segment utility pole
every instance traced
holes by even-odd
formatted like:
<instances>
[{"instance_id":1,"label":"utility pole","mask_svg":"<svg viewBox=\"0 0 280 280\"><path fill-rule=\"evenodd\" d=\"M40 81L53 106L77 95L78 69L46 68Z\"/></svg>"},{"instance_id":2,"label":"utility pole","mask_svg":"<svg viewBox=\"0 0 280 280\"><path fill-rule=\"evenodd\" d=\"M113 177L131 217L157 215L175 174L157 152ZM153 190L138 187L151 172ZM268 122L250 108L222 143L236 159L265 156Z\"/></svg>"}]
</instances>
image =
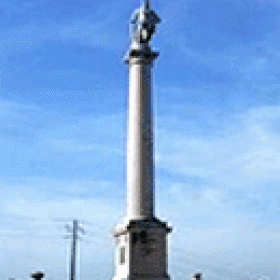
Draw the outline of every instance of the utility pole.
<instances>
[{"instance_id":1,"label":"utility pole","mask_svg":"<svg viewBox=\"0 0 280 280\"><path fill-rule=\"evenodd\" d=\"M84 235L85 233L84 229L78 226L78 220L73 220L73 224L72 228L68 225L65 226L65 227L71 234L71 240L72 238L71 247L71 254L70 273L70 280L76 280L76 243L77 239L79 239L78 235L78 231L81 231ZM68 238L69 238L69 236L65 237Z\"/></svg>"},{"instance_id":2,"label":"utility pole","mask_svg":"<svg viewBox=\"0 0 280 280\"><path fill-rule=\"evenodd\" d=\"M75 280L75 276L76 260L76 244L77 234L78 222L79 221L75 220L73 222L73 229L71 250L71 267L70 276L70 280Z\"/></svg>"}]
</instances>

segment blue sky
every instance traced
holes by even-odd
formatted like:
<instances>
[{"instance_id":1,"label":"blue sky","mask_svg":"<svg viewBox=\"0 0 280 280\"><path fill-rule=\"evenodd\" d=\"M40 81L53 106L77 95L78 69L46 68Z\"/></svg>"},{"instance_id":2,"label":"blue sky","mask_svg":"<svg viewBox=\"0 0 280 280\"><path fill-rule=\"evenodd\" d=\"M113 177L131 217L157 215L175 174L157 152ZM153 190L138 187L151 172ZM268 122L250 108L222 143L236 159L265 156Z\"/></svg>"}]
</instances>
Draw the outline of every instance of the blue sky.
<instances>
[{"instance_id":1,"label":"blue sky","mask_svg":"<svg viewBox=\"0 0 280 280\"><path fill-rule=\"evenodd\" d=\"M170 223L173 229L170 239L169 271L173 279L185 279L195 271L203 272L205 279L248 279L280 279L279 226L280 184L280 99L278 94L280 87L279 65L280 59L280 2L276 0L172 0L152 1L152 5L162 20L152 44L161 53L154 66L154 94L156 169L156 212L158 217ZM138 0L95 1L91 0L0 0L0 86L1 90L0 131L1 150L0 167L0 280L13 276L18 279L28 279L31 270L44 269L47 280L66 279L67 251L70 242L63 240L65 222L75 218L88 222L83 225L88 233L81 243L79 271L80 279L86 280L110 278L114 265L114 247L111 229L123 216L125 204L125 168L124 161L127 85L127 70L123 58L128 46L128 22L130 15L139 4ZM59 223L54 218L64 218Z\"/></svg>"}]
</instances>

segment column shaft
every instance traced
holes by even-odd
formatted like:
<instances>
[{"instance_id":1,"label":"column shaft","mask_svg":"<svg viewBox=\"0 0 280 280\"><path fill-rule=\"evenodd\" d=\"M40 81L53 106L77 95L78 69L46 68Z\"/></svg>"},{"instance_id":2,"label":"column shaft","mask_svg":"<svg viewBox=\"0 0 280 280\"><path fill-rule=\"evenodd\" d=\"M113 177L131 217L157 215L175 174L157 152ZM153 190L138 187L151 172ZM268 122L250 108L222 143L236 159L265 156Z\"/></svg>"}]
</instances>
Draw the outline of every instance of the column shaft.
<instances>
[{"instance_id":1,"label":"column shaft","mask_svg":"<svg viewBox=\"0 0 280 280\"><path fill-rule=\"evenodd\" d=\"M152 60L147 60L141 59L130 59L129 64L129 85L128 108L128 131L127 154L127 220L138 219L152 218L154 214L154 174L153 151L153 116L152 107L151 74Z\"/></svg>"}]
</instances>

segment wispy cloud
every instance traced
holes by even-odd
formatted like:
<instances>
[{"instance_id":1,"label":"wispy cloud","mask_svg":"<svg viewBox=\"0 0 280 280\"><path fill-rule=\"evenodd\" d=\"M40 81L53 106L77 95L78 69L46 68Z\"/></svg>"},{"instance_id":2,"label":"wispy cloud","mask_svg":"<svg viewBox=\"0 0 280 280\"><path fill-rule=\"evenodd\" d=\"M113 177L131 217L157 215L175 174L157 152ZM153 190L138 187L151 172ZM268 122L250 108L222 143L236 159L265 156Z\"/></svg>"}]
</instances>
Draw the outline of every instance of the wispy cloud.
<instances>
[{"instance_id":1,"label":"wispy cloud","mask_svg":"<svg viewBox=\"0 0 280 280\"><path fill-rule=\"evenodd\" d=\"M278 278L279 257L275 245L280 238L276 230L279 216L279 175L279 132L276 127L279 121L280 113L279 106L269 106L253 107L241 112L229 113L220 118L219 110L209 111L204 107L193 107L194 111L184 106L175 106L176 115L185 117L178 118L175 126L175 119L167 115L158 118L158 143L157 150L158 154L157 165L158 170L157 180L158 211L167 221L171 221L175 230L171 235L171 246L179 247L184 243L186 251L200 255L196 264L189 264L192 268L201 267L209 279L220 279L220 275L226 275L231 279L236 279L241 270L243 279L257 279L264 275ZM161 170L168 173L170 178L160 176ZM214 254L218 260L211 259ZM179 267L185 266L184 260ZM202 132L202 127L208 127ZM270 261L264 263L264 258ZM197 260L192 256L192 261ZM179 258L175 263L180 263ZM176 272L176 266L172 269ZM272 256L275 261L270 260Z\"/></svg>"},{"instance_id":2,"label":"wispy cloud","mask_svg":"<svg viewBox=\"0 0 280 280\"><path fill-rule=\"evenodd\" d=\"M118 12L121 7L125 8L124 1L118 1L118 3L102 3L102 5L89 1L79 1L79 9L70 1L41 1L36 4L31 6L25 1L17 1L19 2L2 4L2 14L6 16L6 20L2 21L1 40L1 46L2 54L6 52L10 53L14 51L29 51L35 48L43 45L48 41L60 42L66 44L75 42L87 46L103 48L107 50L114 50L122 48L123 42L126 42L125 35L120 30L120 26L125 25L125 21L121 20Z\"/></svg>"},{"instance_id":3,"label":"wispy cloud","mask_svg":"<svg viewBox=\"0 0 280 280\"><path fill-rule=\"evenodd\" d=\"M157 198L157 207L160 217L172 222L174 229L171 239L171 245L192 253L190 268L201 267L211 279L219 279L221 275L226 275L233 280L245 266L244 279L251 279L250 274L261 278L262 272L277 271L279 255L275 248L279 236L276 230L278 217L277 211L279 192L276 187L266 187L270 184L278 184L278 144L279 133L275 125L279 123L280 111L279 106L269 106L253 107L247 110L223 115L218 111L198 106L189 111L185 106L174 106L177 117L167 114L158 117L157 142L157 172L163 170L171 176L167 181L165 177L156 180ZM1 195L2 222L5 226L2 233L8 237L1 247L10 249L9 254L14 256L13 250L29 260L28 270L34 265L34 260L21 252L28 246L29 236L35 240L32 244L44 249L45 254L57 251L57 258L63 258L62 254L63 248L50 243L47 250L42 242L52 242L48 235L58 236L48 228L41 227L41 221L46 221L51 217L57 217L86 219L94 224L107 225L95 237L108 233L108 225L116 222L123 213L125 203L123 183L113 183L101 176L88 176L82 175L83 179L76 179L77 174L69 179L31 176L10 181L8 176L2 180ZM121 149L116 144L116 137L121 144L120 126L124 123L118 115L75 117L65 120L62 114L56 113L59 120L53 127L45 116L55 115L42 109L15 104L7 103L2 115L8 128L19 119L23 124L12 127L33 127L33 118L37 123L46 122L40 129L33 129L27 132L34 135L32 145L36 145L37 149L41 146L56 153L62 153L63 160L55 166L69 166L68 158L70 154L78 158L85 153L89 159L82 158L81 166L87 166L90 159L98 149L111 156L117 151L116 159L123 160ZM106 240L104 244L104 266L112 257L113 244L109 245ZM7 222L17 217L26 218L28 222L17 223L17 229ZM89 258L95 248L84 248L84 254ZM5 134L10 141L24 141L19 138L15 140L11 135ZM274 261L267 263L262 260L273 256ZM175 260L181 267L185 265L185 260ZM170 262L170 267L175 271L172 261L178 257L177 253ZM101 166L96 165L97 174L101 174ZM43 253L39 250L36 254L38 260ZM215 253L217 260L210 260ZM23 240L19 247L15 244ZM256 264L260 269L255 271ZM8 195L12 190L13 196Z\"/></svg>"},{"instance_id":4,"label":"wispy cloud","mask_svg":"<svg viewBox=\"0 0 280 280\"><path fill-rule=\"evenodd\" d=\"M63 241L63 236L67 235L66 231L63 227L64 223L56 223L52 221L52 218L62 217L71 219L76 218L90 222L92 226L83 226L87 232L85 237L85 241L81 241L81 256L89 271L91 266L96 262L91 259L93 252L98 253L100 259L106 259L105 262L110 263L112 254L113 246L112 237L110 231L114 225L112 221L117 219L116 213L118 213L115 200L105 199L76 199L60 198L48 200L27 199L17 197L6 200L2 208L5 212L5 219L8 223L4 224L1 217L2 230L0 242L1 252L6 252L0 254L1 263L5 265L5 271L1 277L19 276L26 275L26 279L32 270L39 269L43 269L46 273L48 279L55 279L59 276L66 277L67 258L69 258L69 241ZM27 218L20 223L15 223L16 227L12 227L15 220L9 215L18 215L19 213ZM87 274L90 273L86 269L82 272ZM17 259L16 265L12 260ZM27 220L31 217L36 220ZM103 228L102 225L108 225Z\"/></svg>"},{"instance_id":5,"label":"wispy cloud","mask_svg":"<svg viewBox=\"0 0 280 280\"><path fill-rule=\"evenodd\" d=\"M160 142L159 146L164 148L158 154L162 153L160 167L177 172L181 172L187 175L210 176L215 176L223 174L227 176L240 176L251 180L260 179L265 180L265 176L273 177L278 175L280 166L278 161L279 155L278 147L279 135L278 131L271 124L276 124L280 116L280 111L278 106L266 106L259 108L252 108L242 113L236 113L232 115L224 115L223 119L213 116L208 119L208 114L201 110L202 125L197 128L193 122L197 124L197 118L186 112L185 120L181 122L181 126L172 127L172 118L163 117L159 119L158 138ZM206 125L208 129L204 131L205 135L201 135L201 127ZM189 131L189 124L192 129ZM181 110L185 110L182 105ZM163 121L165 125L161 124Z\"/></svg>"},{"instance_id":6,"label":"wispy cloud","mask_svg":"<svg viewBox=\"0 0 280 280\"><path fill-rule=\"evenodd\" d=\"M123 167L121 163L123 156L123 133L118 133L123 130L123 115L93 115L81 118L77 116L69 117L59 113L28 106L9 103L3 100L2 103L5 109L2 113L1 118L2 127L1 134L5 137L1 138L3 155L7 160L0 163L3 165L3 176L8 176L14 174L11 168L8 173L8 167L13 165L21 166L21 170L22 174L30 174L31 170L39 172L36 176L44 176L52 170L53 177L61 167L70 177L77 173L81 174L87 168L95 168L102 165L106 169L114 167L118 169ZM98 167L96 175L98 177L101 171ZM103 173L100 178L106 180Z\"/></svg>"}]
</instances>

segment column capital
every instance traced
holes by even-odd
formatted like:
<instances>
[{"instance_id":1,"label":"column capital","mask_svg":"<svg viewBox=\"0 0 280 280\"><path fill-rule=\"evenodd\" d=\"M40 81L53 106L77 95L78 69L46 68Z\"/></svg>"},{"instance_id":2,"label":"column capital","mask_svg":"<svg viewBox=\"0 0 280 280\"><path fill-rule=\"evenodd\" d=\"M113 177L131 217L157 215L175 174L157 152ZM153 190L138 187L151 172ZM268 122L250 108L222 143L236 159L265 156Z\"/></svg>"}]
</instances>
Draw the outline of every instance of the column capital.
<instances>
[{"instance_id":1,"label":"column capital","mask_svg":"<svg viewBox=\"0 0 280 280\"><path fill-rule=\"evenodd\" d=\"M125 57L125 63L128 64L150 63L154 60L159 56L159 52L152 51L151 49L145 50L133 49L129 49Z\"/></svg>"}]
</instances>

